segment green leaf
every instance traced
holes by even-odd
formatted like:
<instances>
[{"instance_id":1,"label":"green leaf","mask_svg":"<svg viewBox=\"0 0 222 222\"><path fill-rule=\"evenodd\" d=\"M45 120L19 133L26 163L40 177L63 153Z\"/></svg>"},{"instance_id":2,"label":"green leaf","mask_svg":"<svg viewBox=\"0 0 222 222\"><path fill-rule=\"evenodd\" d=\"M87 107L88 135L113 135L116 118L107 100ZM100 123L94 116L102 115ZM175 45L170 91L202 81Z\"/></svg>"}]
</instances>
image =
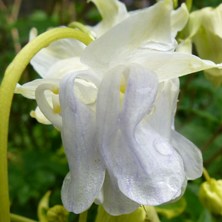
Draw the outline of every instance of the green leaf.
<instances>
[{"instance_id":1,"label":"green leaf","mask_svg":"<svg viewBox=\"0 0 222 222\"><path fill-rule=\"evenodd\" d=\"M200 216L198 220L198 222L213 222L213 220L212 216L208 210L206 209L204 209Z\"/></svg>"}]
</instances>

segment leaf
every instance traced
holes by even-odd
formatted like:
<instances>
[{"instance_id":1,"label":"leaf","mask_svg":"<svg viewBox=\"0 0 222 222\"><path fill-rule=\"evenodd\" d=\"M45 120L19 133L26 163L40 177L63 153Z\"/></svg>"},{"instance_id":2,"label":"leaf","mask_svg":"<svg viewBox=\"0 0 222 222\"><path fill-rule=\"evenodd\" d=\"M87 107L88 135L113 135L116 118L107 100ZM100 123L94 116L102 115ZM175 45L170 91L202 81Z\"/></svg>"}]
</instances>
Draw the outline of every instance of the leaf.
<instances>
[{"instance_id":1,"label":"leaf","mask_svg":"<svg viewBox=\"0 0 222 222\"><path fill-rule=\"evenodd\" d=\"M213 220L212 216L208 210L206 209L204 209L201 214L198 220L198 222L213 222Z\"/></svg>"}]
</instances>

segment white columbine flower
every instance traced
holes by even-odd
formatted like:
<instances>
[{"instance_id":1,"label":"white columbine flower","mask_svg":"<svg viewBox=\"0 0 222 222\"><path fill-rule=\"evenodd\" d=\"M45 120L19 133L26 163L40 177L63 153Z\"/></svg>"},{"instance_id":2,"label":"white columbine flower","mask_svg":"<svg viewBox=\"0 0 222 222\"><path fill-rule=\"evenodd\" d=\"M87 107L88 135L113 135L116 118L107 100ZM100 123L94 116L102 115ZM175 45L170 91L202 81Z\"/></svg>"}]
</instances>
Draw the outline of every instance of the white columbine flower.
<instances>
[{"instance_id":1,"label":"white columbine flower","mask_svg":"<svg viewBox=\"0 0 222 222\"><path fill-rule=\"evenodd\" d=\"M164 0L149 8L128 14L117 22L114 18L109 24L110 30L100 29L105 32L86 48L76 41L66 40L56 42L36 55L32 62L35 68L44 79L35 81L31 87L27 90L31 83L20 87L20 92L27 97L34 88L35 94L29 97L35 98L42 112L53 125L61 130L62 138L70 170L64 181L62 189L62 198L64 206L70 211L77 213L82 212L89 208L94 201L103 205L107 212L113 215L117 215L131 212L141 205L159 205L176 199L182 195L185 189L187 180L199 177L202 173L202 158L200 152L191 142L175 131L174 126L174 118L179 88L178 76L184 75L201 70L219 66L212 62L200 59L188 53L175 52L176 44L175 37L177 32L182 29L188 19L188 13L184 5L176 11L172 11L172 1ZM106 3L101 0L96 0L101 10L106 10ZM77 55L72 47L81 47L82 47ZM113 0L117 4L121 4Z\"/></svg>"}]
</instances>

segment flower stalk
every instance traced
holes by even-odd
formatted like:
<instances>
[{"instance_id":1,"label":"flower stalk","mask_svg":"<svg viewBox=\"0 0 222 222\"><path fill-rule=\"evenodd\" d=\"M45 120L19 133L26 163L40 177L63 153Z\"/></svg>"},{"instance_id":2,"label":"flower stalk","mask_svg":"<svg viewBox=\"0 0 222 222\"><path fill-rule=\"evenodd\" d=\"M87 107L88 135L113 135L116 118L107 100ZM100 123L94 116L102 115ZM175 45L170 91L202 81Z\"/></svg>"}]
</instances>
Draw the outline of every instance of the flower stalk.
<instances>
[{"instance_id":1,"label":"flower stalk","mask_svg":"<svg viewBox=\"0 0 222 222\"><path fill-rule=\"evenodd\" d=\"M79 222L87 222L87 217L88 211L85 211L79 215Z\"/></svg>"},{"instance_id":2,"label":"flower stalk","mask_svg":"<svg viewBox=\"0 0 222 222\"><path fill-rule=\"evenodd\" d=\"M0 88L0 182L1 186L0 193L0 216L1 214L0 222L10 222L9 198L7 161L8 127L10 110L13 96L15 88L23 72L30 61L35 54L43 48L48 46L51 43L57 40L67 38L71 38L76 39L88 45L92 40L87 34L83 33L79 30L75 30L70 28L55 28L40 35L25 46L14 59L11 64L7 68L3 79Z\"/></svg>"},{"instance_id":3,"label":"flower stalk","mask_svg":"<svg viewBox=\"0 0 222 222\"><path fill-rule=\"evenodd\" d=\"M210 182L211 180L210 176L209 175L207 170L206 169L205 167L203 170L203 175L207 182Z\"/></svg>"},{"instance_id":4,"label":"flower stalk","mask_svg":"<svg viewBox=\"0 0 222 222\"><path fill-rule=\"evenodd\" d=\"M10 214L10 216L11 222L38 222L36 221L31 219L21 216L14 214Z\"/></svg>"}]
</instances>

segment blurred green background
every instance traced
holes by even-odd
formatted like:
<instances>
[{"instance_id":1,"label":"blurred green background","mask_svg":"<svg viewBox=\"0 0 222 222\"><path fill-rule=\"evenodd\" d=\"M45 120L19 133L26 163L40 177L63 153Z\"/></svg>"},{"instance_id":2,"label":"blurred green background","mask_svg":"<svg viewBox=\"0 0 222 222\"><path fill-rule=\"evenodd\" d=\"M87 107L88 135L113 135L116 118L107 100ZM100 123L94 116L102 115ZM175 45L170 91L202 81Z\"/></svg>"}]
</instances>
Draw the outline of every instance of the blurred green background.
<instances>
[{"instance_id":1,"label":"blurred green background","mask_svg":"<svg viewBox=\"0 0 222 222\"><path fill-rule=\"evenodd\" d=\"M37 220L37 208L40 200L48 190L52 191L50 202L51 206L61 203L60 196L60 191L63 179L68 171L67 164L61 143L60 134L51 126L41 125L29 116L30 111L36 107L35 101L28 100L19 95L15 95L13 102L10 121L9 144L8 160L9 162L9 176L11 207L11 212L32 218ZM0 78L1 80L5 69L19 50L28 42L29 32L32 27L36 27L40 33L45 31L50 27L65 25L75 20L93 25L97 23L101 18L93 4L82 0L40 0L36 1L24 0L0 0ZM181 78L181 91L178 106L176 121L177 130L194 142L203 151L204 163L211 176L218 179L222 178L222 87L215 87L205 79L202 72ZM169 221L180 222L205 222L222 221L222 217L217 217L212 215L203 207L198 198L198 191L201 183L205 180L201 178L197 180L189 183L188 187L183 200L187 204L177 207L184 208L179 216L170 219L163 215L160 215L161 221L165 222ZM129 10L146 7L155 2L146 0L124 0ZM207 6L216 6L222 1L218 0L193 0L193 10ZM20 84L37 78L39 78L30 65L23 74ZM88 221L93 221L95 213L96 206L94 206L91 211ZM70 221L76 221L78 216L72 215ZM175 205L172 209L176 209Z\"/></svg>"}]
</instances>

